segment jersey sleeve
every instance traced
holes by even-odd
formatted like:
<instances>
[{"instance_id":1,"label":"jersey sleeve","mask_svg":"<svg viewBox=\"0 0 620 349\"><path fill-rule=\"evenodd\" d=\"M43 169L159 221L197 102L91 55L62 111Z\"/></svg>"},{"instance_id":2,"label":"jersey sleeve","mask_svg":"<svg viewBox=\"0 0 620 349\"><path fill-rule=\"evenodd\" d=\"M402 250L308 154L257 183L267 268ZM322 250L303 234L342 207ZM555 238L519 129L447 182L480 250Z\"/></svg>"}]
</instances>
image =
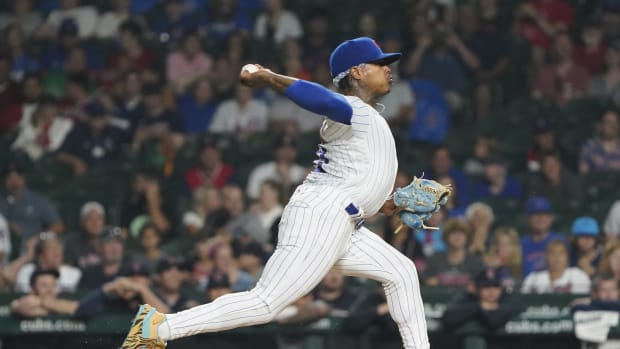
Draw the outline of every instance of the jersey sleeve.
<instances>
[{"instance_id":1,"label":"jersey sleeve","mask_svg":"<svg viewBox=\"0 0 620 349\"><path fill-rule=\"evenodd\" d=\"M298 80L287 88L285 95L301 107L314 113L325 116L332 120L343 124L350 125L353 112L351 105L342 95L334 92L316 83L310 82L303 80Z\"/></svg>"}]
</instances>

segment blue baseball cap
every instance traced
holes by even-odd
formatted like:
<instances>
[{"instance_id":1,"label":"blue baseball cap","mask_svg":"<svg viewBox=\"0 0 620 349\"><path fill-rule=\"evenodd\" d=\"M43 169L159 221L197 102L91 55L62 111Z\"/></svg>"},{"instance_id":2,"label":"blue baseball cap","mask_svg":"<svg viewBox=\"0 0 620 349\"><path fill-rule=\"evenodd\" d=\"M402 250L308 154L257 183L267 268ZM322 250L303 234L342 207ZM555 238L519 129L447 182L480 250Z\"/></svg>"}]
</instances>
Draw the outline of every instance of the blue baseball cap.
<instances>
[{"instance_id":1,"label":"blue baseball cap","mask_svg":"<svg viewBox=\"0 0 620 349\"><path fill-rule=\"evenodd\" d=\"M597 221L591 217L583 217L579 217L574 220L572 227L572 231L573 235L578 236L599 236L599 227Z\"/></svg>"},{"instance_id":2,"label":"blue baseball cap","mask_svg":"<svg viewBox=\"0 0 620 349\"><path fill-rule=\"evenodd\" d=\"M357 38L345 41L334 49L330 56L330 71L336 85L348 72L350 68L363 63L370 63L382 65L387 65L393 63L401 58L401 53L384 53L379 46L373 39L366 37Z\"/></svg>"},{"instance_id":3,"label":"blue baseball cap","mask_svg":"<svg viewBox=\"0 0 620 349\"><path fill-rule=\"evenodd\" d=\"M545 197L540 196L537 196L530 198L527 203L527 214L546 213L551 213L551 206L549 202Z\"/></svg>"}]
</instances>

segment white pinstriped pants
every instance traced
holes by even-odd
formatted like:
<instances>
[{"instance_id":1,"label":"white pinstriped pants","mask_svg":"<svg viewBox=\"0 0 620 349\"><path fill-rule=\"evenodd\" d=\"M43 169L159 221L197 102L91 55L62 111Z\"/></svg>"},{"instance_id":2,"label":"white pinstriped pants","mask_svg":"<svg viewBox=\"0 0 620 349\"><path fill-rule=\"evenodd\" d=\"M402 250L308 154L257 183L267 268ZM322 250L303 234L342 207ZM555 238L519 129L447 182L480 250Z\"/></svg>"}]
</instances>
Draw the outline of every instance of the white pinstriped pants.
<instances>
[{"instance_id":1,"label":"white pinstriped pants","mask_svg":"<svg viewBox=\"0 0 620 349\"><path fill-rule=\"evenodd\" d=\"M252 290L223 296L210 303L166 316L172 340L200 333L215 332L246 326L270 322L282 309L312 290L333 266L345 275L369 278L381 282L384 286L391 315L398 326L405 348L426 349L430 347L428 338L424 311L416 268L410 260L365 227L356 230L350 217L344 210L348 203L344 196L328 187L304 184L300 186L285 209L279 228L279 239L277 248L265 267L261 278Z\"/></svg>"}]
</instances>

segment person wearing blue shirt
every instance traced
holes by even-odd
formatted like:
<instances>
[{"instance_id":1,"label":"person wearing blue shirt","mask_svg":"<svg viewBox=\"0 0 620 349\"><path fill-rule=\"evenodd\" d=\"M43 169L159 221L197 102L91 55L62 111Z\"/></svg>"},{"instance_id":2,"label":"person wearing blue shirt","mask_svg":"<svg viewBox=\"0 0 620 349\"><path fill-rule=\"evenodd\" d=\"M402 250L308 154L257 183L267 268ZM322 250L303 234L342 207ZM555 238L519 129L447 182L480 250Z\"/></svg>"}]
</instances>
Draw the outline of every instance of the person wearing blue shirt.
<instances>
[{"instance_id":1,"label":"person wearing blue shirt","mask_svg":"<svg viewBox=\"0 0 620 349\"><path fill-rule=\"evenodd\" d=\"M58 30L58 44L51 47L44 52L40 59L40 67L46 71L64 71L65 67L65 63L70 53L73 49L80 48L85 52L87 67L91 70L97 70L101 68L102 64L99 52L80 42L77 23L72 19L64 19Z\"/></svg>"},{"instance_id":2,"label":"person wearing blue shirt","mask_svg":"<svg viewBox=\"0 0 620 349\"><path fill-rule=\"evenodd\" d=\"M191 14L184 12L183 4L182 0L167 0L163 2L165 15L156 17L150 24L152 31L160 35L160 41L169 41L173 44L179 42L186 31L189 29L195 28L198 24Z\"/></svg>"},{"instance_id":3,"label":"person wearing blue shirt","mask_svg":"<svg viewBox=\"0 0 620 349\"><path fill-rule=\"evenodd\" d=\"M214 101L211 83L207 78L201 78L195 82L192 89L181 96L178 100L178 111L184 123L186 133L198 133L207 131L211 122L213 116L217 107L217 102Z\"/></svg>"},{"instance_id":4,"label":"person wearing blue shirt","mask_svg":"<svg viewBox=\"0 0 620 349\"><path fill-rule=\"evenodd\" d=\"M523 195L523 190L521 184L515 179L508 175L506 164L502 159L495 155L496 156L491 156L485 161L484 168L484 178L475 185L474 190L474 195L476 199L494 198L521 199Z\"/></svg>"},{"instance_id":5,"label":"person wearing blue shirt","mask_svg":"<svg viewBox=\"0 0 620 349\"><path fill-rule=\"evenodd\" d=\"M522 251L523 277L526 277L529 273L542 270L546 267L545 256L546 247L549 242L555 240L566 240L564 236L550 231L554 218L549 201L544 197L539 196L530 198L527 203L528 222L529 230L528 235L521 237L520 242Z\"/></svg>"},{"instance_id":6,"label":"person wearing blue shirt","mask_svg":"<svg viewBox=\"0 0 620 349\"><path fill-rule=\"evenodd\" d=\"M209 36L218 40L223 41L232 33L239 32L251 33L252 29L252 18L248 12L240 8L238 1L232 0L214 0L209 4L209 8L200 26L205 29Z\"/></svg>"},{"instance_id":7,"label":"person wearing blue shirt","mask_svg":"<svg viewBox=\"0 0 620 349\"><path fill-rule=\"evenodd\" d=\"M424 169L424 177L433 179L446 176L451 177L454 182L454 186L459 194L459 205L466 207L470 202L470 197L468 179L464 173L454 165L450 151L446 146L438 146L433 152L430 163L430 168Z\"/></svg>"}]
</instances>

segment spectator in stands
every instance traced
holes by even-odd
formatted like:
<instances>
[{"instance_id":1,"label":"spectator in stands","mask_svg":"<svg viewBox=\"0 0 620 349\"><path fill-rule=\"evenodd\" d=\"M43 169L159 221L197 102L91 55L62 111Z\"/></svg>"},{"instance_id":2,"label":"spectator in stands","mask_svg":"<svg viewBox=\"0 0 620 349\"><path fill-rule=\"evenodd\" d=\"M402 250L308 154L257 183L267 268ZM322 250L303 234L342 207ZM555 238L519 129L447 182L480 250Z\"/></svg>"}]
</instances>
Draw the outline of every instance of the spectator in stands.
<instances>
[{"instance_id":1,"label":"spectator in stands","mask_svg":"<svg viewBox=\"0 0 620 349\"><path fill-rule=\"evenodd\" d=\"M445 97L453 110L458 110L462 107L464 91L468 82L468 70L477 71L480 67L480 60L461 39L458 34L444 24L436 24L429 35L421 36L416 42L415 48L412 52L405 68L406 72L419 78L430 81L438 85L444 91ZM420 20L418 15L415 20Z\"/></svg>"},{"instance_id":2,"label":"spectator in stands","mask_svg":"<svg viewBox=\"0 0 620 349\"><path fill-rule=\"evenodd\" d=\"M145 266L148 271L154 271L158 260L165 256L161 248L162 242L162 237L160 232L154 224L150 223L145 223L140 229L138 237L139 251L134 252L132 257L133 261Z\"/></svg>"},{"instance_id":3,"label":"spectator in stands","mask_svg":"<svg viewBox=\"0 0 620 349\"><path fill-rule=\"evenodd\" d=\"M80 38L88 38L94 34L99 17L97 10L94 6L88 5L84 5L80 6L80 0L60 0L60 8L53 10L48 16L46 20L37 30L37 36L42 39L49 38L55 33L56 29L60 27L62 22L68 19L75 21L79 30L78 32Z\"/></svg>"},{"instance_id":4,"label":"spectator in stands","mask_svg":"<svg viewBox=\"0 0 620 349\"><path fill-rule=\"evenodd\" d=\"M314 292L317 300L324 301L331 309L330 315L334 317L346 318L349 314L349 310L355 301L356 299L355 295L349 292L344 286L344 276L338 271L332 268L321 281Z\"/></svg>"},{"instance_id":5,"label":"spectator in stands","mask_svg":"<svg viewBox=\"0 0 620 349\"><path fill-rule=\"evenodd\" d=\"M607 241L614 241L618 239L620 235L620 201L616 201L610 208L605 221L603 228L605 239Z\"/></svg>"},{"instance_id":6,"label":"spectator in stands","mask_svg":"<svg viewBox=\"0 0 620 349\"><path fill-rule=\"evenodd\" d=\"M154 282L157 287L156 291L156 295L169 307L171 312L178 312L192 307L199 303L194 300L192 300L184 296L182 292L183 281L183 277L179 269L180 267L179 263L172 257L167 257L159 260L156 264Z\"/></svg>"},{"instance_id":7,"label":"spectator in stands","mask_svg":"<svg viewBox=\"0 0 620 349\"><path fill-rule=\"evenodd\" d=\"M76 176L82 176L86 174L90 168L107 160L119 150L122 137L121 130L110 125L109 121L110 117L100 102L95 101L89 104L86 108L87 119L85 124L79 124L75 126L67 136L58 152L56 159L62 164L70 166Z\"/></svg>"},{"instance_id":8,"label":"spectator in stands","mask_svg":"<svg viewBox=\"0 0 620 349\"><path fill-rule=\"evenodd\" d=\"M459 192L457 191L455 183L452 177L448 176L442 176L437 178L437 181L443 185L452 187L452 192L448 199L448 202L444 205L447 210L449 218L458 218L464 216L466 206L462 204L460 199Z\"/></svg>"},{"instance_id":9,"label":"spectator in stands","mask_svg":"<svg viewBox=\"0 0 620 349\"><path fill-rule=\"evenodd\" d=\"M139 171L134 176L132 184L131 191L125 201L121 223L123 227L132 227L138 221L146 218L158 228L164 235L169 233L174 224L172 215L174 211L173 203L168 200L164 200L164 195L160 177L157 173L148 171ZM133 237L137 237L137 230L131 232Z\"/></svg>"},{"instance_id":10,"label":"spectator in stands","mask_svg":"<svg viewBox=\"0 0 620 349\"><path fill-rule=\"evenodd\" d=\"M491 230L495 219L493 209L487 204L483 202L475 202L470 204L465 211L465 216L473 230L472 233L472 237L468 248L469 252L480 256L486 252Z\"/></svg>"},{"instance_id":11,"label":"spectator in stands","mask_svg":"<svg viewBox=\"0 0 620 349\"><path fill-rule=\"evenodd\" d=\"M294 162L297 156L297 143L293 137L286 135L278 135L274 145L274 160L259 165L253 169L249 176L246 193L250 199L257 200L260 192L260 188L263 182L269 179L276 181L279 185L283 194L287 199L292 192L292 188L302 181L308 171L302 166Z\"/></svg>"},{"instance_id":12,"label":"spectator in stands","mask_svg":"<svg viewBox=\"0 0 620 349\"><path fill-rule=\"evenodd\" d=\"M220 241L214 244L210 249L209 254L213 267L212 269L226 274L230 282L232 291L235 292L247 291L254 287L256 280L249 274L239 269L238 264L233 255L233 251L231 246L228 242Z\"/></svg>"},{"instance_id":13,"label":"spectator in stands","mask_svg":"<svg viewBox=\"0 0 620 349\"><path fill-rule=\"evenodd\" d=\"M545 56L545 50L551 46L553 38L558 35L565 32L572 27L574 20L572 7L566 0L528 0L520 4L516 10L516 15L519 22L519 31L524 38L532 45L532 58L535 66L539 66L543 63Z\"/></svg>"},{"instance_id":14,"label":"spectator in stands","mask_svg":"<svg viewBox=\"0 0 620 349\"><path fill-rule=\"evenodd\" d=\"M173 151L179 148L184 144L185 140L183 133L184 128L181 119L177 113L167 109L162 100L163 96L161 85L149 84L144 86L143 90L145 113L138 121L131 148L135 151L139 150L147 141L155 141L169 151Z\"/></svg>"},{"instance_id":15,"label":"spectator in stands","mask_svg":"<svg viewBox=\"0 0 620 349\"><path fill-rule=\"evenodd\" d=\"M26 74L35 72L40 69L38 58L31 55L27 50L25 38L20 26L16 23L8 26L3 31L3 36L2 36L6 51L12 60L11 76L14 81L21 82Z\"/></svg>"},{"instance_id":16,"label":"spectator in stands","mask_svg":"<svg viewBox=\"0 0 620 349\"><path fill-rule=\"evenodd\" d=\"M281 189L278 182L271 180L264 180L261 186L260 193L256 203L249 212L244 214L231 224L229 228L234 236L245 241L250 240L258 242L268 251L272 251L277 241L277 229L274 225L278 224L283 211L283 205L281 199Z\"/></svg>"},{"instance_id":17,"label":"spectator in stands","mask_svg":"<svg viewBox=\"0 0 620 349\"><path fill-rule=\"evenodd\" d=\"M230 62L233 67L240 67L243 63L248 61L251 57L250 56L251 50L250 43L250 39L244 31L237 31L230 34L226 37L225 48L225 56Z\"/></svg>"},{"instance_id":18,"label":"spectator in stands","mask_svg":"<svg viewBox=\"0 0 620 349\"><path fill-rule=\"evenodd\" d=\"M466 174L470 176L482 176L484 173L484 164L490 155L496 153L498 149L498 142L497 138L491 135L478 135L474 144L472 156L468 158L463 166L463 169Z\"/></svg>"},{"instance_id":19,"label":"spectator in stands","mask_svg":"<svg viewBox=\"0 0 620 349\"><path fill-rule=\"evenodd\" d=\"M598 75L592 78L588 84L587 95L593 97L597 97L607 99L614 103L615 106L620 106L620 41L611 43L606 52L604 57L605 69Z\"/></svg>"},{"instance_id":20,"label":"spectator in stands","mask_svg":"<svg viewBox=\"0 0 620 349\"><path fill-rule=\"evenodd\" d=\"M313 70L318 65L328 61L330 53L330 48L334 46L329 35L330 31L329 14L325 8L319 7L315 7L310 13L305 23L305 34L302 39L301 43L304 54L302 58L304 67L308 70ZM386 48L386 52L398 52L396 51L388 51Z\"/></svg>"},{"instance_id":21,"label":"spectator in stands","mask_svg":"<svg viewBox=\"0 0 620 349\"><path fill-rule=\"evenodd\" d=\"M25 242L37 234L42 231L49 231L60 233L64 230L64 225L56 210L46 197L31 190L27 187L24 170L20 166L13 162L9 162L6 166L3 172L4 185L3 190L0 194L0 213L5 217L8 222L10 231L14 234L20 237L23 248Z\"/></svg>"},{"instance_id":22,"label":"spectator in stands","mask_svg":"<svg viewBox=\"0 0 620 349\"><path fill-rule=\"evenodd\" d=\"M193 82L188 91L178 98L178 111L184 122L184 130L188 133L203 133L208 130L218 105L218 103L215 99L212 83L207 77L200 77Z\"/></svg>"},{"instance_id":23,"label":"spectator in stands","mask_svg":"<svg viewBox=\"0 0 620 349\"><path fill-rule=\"evenodd\" d=\"M373 228L372 230L381 236L382 235L383 239L406 256L413 261L419 274L422 274L425 270L427 257L424 253L424 242L417 239L415 234L412 233L410 228L406 227L401 228L401 231L397 234L392 233L400 226L401 222L397 217L393 216L388 218L384 222L385 226L381 229ZM432 243L429 243L430 247L429 250L434 248ZM426 230L421 238L425 238ZM432 234L428 236L432 238ZM441 245L445 248L445 244ZM441 238L439 235L439 241Z\"/></svg>"},{"instance_id":24,"label":"spectator in stands","mask_svg":"<svg viewBox=\"0 0 620 349\"><path fill-rule=\"evenodd\" d=\"M223 162L221 158L221 154L216 140L210 137L202 138L198 156L198 164L185 172L185 180L188 186L192 191L200 187L207 185L212 186L217 189L221 189L227 184L233 182L234 170L232 166Z\"/></svg>"},{"instance_id":25,"label":"spectator in stands","mask_svg":"<svg viewBox=\"0 0 620 349\"><path fill-rule=\"evenodd\" d=\"M598 266L600 263L601 251L599 243L599 227L597 221L591 217L579 217L573 222L572 229L572 233L573 237L572 241L570 259L570 266L579 268L583 271L591 278L596 274Z\"/></svg>"},{"instance_id":26,"label":"spectator in stands","mask_svg":"<svg viewBox=\"0 0 620 349\"><path fill-rule=\"evenodd\" d=\"M268 0L264 2L264 11L259 14L256 20L254 28L254 37L257 39L278 44L282 43L285 39L290 38L299 39L304 35L301 23L296 14L284 8L284 0Z\"/></svg>"},{"instance_id":27,"label":"spectator in stands","mask_svg":"<svg viewBox=\"0 0 620 349\"><path fill-rule=\"evenodd\" d=\"M210 275L213 271L213 264L210 253L211 248L214 244L219 243L222 239L208 239L201 235L193 246L191 265L192 278L198 289L205 289L208 284Z\"/></svg>"},{"instance_id":28,"label":"spectator in stands","mask_svg":"<svg viewBox=\"0 0 620 349\"><path fill-rule=\"evenodd\" d=\"M139 120L144 114L144 99L142 91L143 87L143 79L140 73L136 71L130 71L120 80L120 88L113 90L112 101L106 107L116 111L116 118L120 120L115 120L115 124L124 131L128 139L132 139Z\"/></svg>"},{"instance_id":29,"label":"spectator in stands","mask_svg":"<svg viewBox=\"0 0 620 349\"><path fill-rule=\"evenodd\" d=\"M325 302L330 308L329 317L344 319L348 318L350 309L356 301L358 297L352 293L345 287L343 275L337 269L331 269L318 284L314 293L317 300ZM356 348L355 340L350 336L336 334L325 337L325 348L338 348L342 349L351 348Z\"/></svg>"},{"instance_id":30,"label":"spectator in stands","mask_svg":"<svg viewBox=\"0 0 620 349\"><path fill-rule=\"evenodd\" d=\"M58 29L58 38L55 44L47 48L44 52L40 60L41 67L44 71L51 72L61 72L70 73L67 68L71 60L74 52L81 51L84 57L86 67L92 71L100 69L102 64L99 51L90 47L85 43L80 41L78 34L78 27L76 22L71 19L66 19L60 25Z\"/></svg>"},{"instance_id":31,"label":"spectator in stands","mask_svg":"<svg viewBox=\"0 0 620 349\"><path fill-rule=\"evenodd\" d=\"M214 38L220 42L225 40L232 35L239 34L244 37L248 37L252 29L252 19L249 13L247 4L240 4L238 0L214 0L209 2L205 17L201 25L211 38Z\"/></svg>"},{"instance_id":32,"label":"spectator in stands","mask_svg":"<svg viewBox=\"0 0 620 349\"><path fill-rule=\"evenodd\" d=\"M383 287L377 287L376 291L372 292L360 297L360 300L355 302L352 306L348 317L344 320L343 327L348 331L352 331L357 334L365 332L369 328L378 328L378 334L370 337L370 348L399 349L403 346L398 337L398 328L396 324L390 316L384 289Z\"/></svg>"},{"instance_id":33,"label":"spectator in stands","mask_svg":"<svg viewBox=\"0 0 620 349\"><path fill-rule=\"evenodd\" d=\"M581 192L577 176L564 167L558 152L550 152L542 155L541 160L541 170L539 173L532 175L528 190L529 192L550 197L562 198L566 202L570 200L579 200L581 196Z\"/></svg>"},{"instance_id":34,"label":"spectator in stands","mask_svg":"<svg viewBox=\"0 0 620 349\"><path fill-rule=\"evenodd\" d=\"M72 128L73 124L72 120L60 116L58 109L54 100L50 98L43 98L38 102L35 110L32 116L22 122L18 136L11 146L12 151L24 153L29 158L34 161L38 160L45 155L56 151L62 144L65 138Z\"/></svg>"},{"instance_id":35,"label":"spectator in stands","mask_svg":"<svg viewBox=\"0 0 620 349\"><path fill-rule=\"evenodd\" d=\"M123 272L124 258L124 239L120 228L109 226L104 229L99 238L99 249L98 251L100 260L99 264L92 265L83 269L83 275L80 281L79 290L91 290L99 287L105 283L112 281Z\"/></svg>"},{"instance_id":36,"label":"spectator in stands","mask_svg":"<svg viewBox=\"0 0 620 349\"><path fill-rule=\"evenodd\" d=\"M8 264L11 257L12 250L10 233L7 221L1 213L0 216L0 293L6 289L5 284L4 269Z\"/></svg>"},{"instance_id":37,"label":"spectator in stands","mask_svg":"<svg viewBox=\"0 0 620 349\"><path fill-rule=\"evenodd\" d=\"M462 38L464 43L479 60L479 66L474 72L475 83L473 101L473 110L477 118L481 119L487 117L490 111L494 97L494 86L506 71L509 65L508 52L504 39L501 34L491 27L480 25L480 20L473 5L464 4L459 7L458 30Z\"/></svg>"},{"instance_id":38,"label":"spectator in stands","mask_svg":"<svg viewBox=\"0 0 620 349\"><path fill-rule=\"evenodd\" d=\"M599 172L620 172L620 153L619 116L617 111L612 109L607 109L599 115L596 126L596 133L594 137L584 143L580 151L579 166L580 173Z\"/></svg>"},{"instance_id":39,"label":"spectator in stands","mask_svg":"<svg viewBox=\"0 0 620 349\"><path fill-rule=\"evenodd\" d=\"M212 77L213 81L219 82L213 86L216 98L216 100L221 101L227 100L234 97L236 89L238 85L238 77L240 68L226 58L222 57L216 60L213 71Z\"/></svg>"},{"instance_id":40,"label":"spectator in stands","mask_svg":"<svg viewBox=\"0 0 620 349\"><path fill-rule=\"evenodd\" d=\"M89 201L82 206L80 212L80 230L67 238L65 242L65 260L70 264L83 269L101 262L99 254L101 247L101 241L100 237L104 230L106 223L105 209L99 202L93 201Z\"/></svg>"},{"instance_id":41,"label":"spectator in stands","mask_svg":"<svg viewBox=\"0 0 620 349\"><path fill-rule=\"evenodd\" d=\"M488 252L485 256L485 264L490 267L497 268L502 286L508 290L512 290L522 281L522 254L518 232L513 227L500 227L494 231L493 238L489 248Z\"/></svg>"},{"instance_id":42,"label":"spectator in stands","mask_svg":"<svg viewBox=\"0 0 620 349\"><path fill-rule=\"evenodd\" d=\"M166 244L165 249L173 254L184 254L187 250L191 250L203 232L208 229L209 224L212 224L216 215L222 211L222 205L223 205L221 192L216 188L209 185L203 185L195 189L192 193L192 207L190 211L185 212L182 219L184 228L183 234L172 242Z\"/></svg>"},{"instance_id":43,"label":"spectator in stands","mask_svg":"<svg viewBox=\"0 0 620 349\"><path fill-rule=\"evenodd\" d=\"M599 73L603 67L605 55L607 49L607 45L604 40L602 30L599 19L592 18L588 18L581 28L580 36L581 42L575 49L574 54L574 61L581 66L585 67L590 75L592 76Z\"/></svg>"},{"instance_id":44,"label":"spectator in stands","mask_svg":"<svg viewBox=\"0 0 620 349\"><path fill-rule=\"evenodd\" d=\"M608 310L613 311L620 311L620 290L617 280L612 275L606 274L602 274L602 275L595 277L592 282L592 288L590 297L576 299L571 303L572 307L571 312L582 311Z\"/></svg>"},{"instance_id":45,"label":"spectator in stands","mask_svg":"<svg viewBox=\"0 0 620 349\"><path fill-rule=\"evenodd\" d=\"M39 26L42 21L41 13L32 10L32 0L13 0L11 8L13 12L0 12L0 30L2 30L9 25L14 23L19 25L22 31L26 36L30 36Z\"/></svg>"},{"instance_id":46,"label":"spectator in stands","mask_svg":"<svg viewBox=\"0 0 620 349\"><path fill-rule=\"evenodd\" d=\"M430 168L424 169L425 176L428 178L436 178L444 176L450 176L454 181L456 190L459 192L460 200L461 205L468 205L470 201L468 179L460 169L454 165L450 150L445 146L439 146L433 150L430 161Z\"/></svg>"},{"instance_id":47,"label":"spectator in stands","mask_svg":"<svg viewBox=\"0 0 620 349\"><path fill-rule=\"evenodd\" d=\"M357 31L356 36L362 36L374 38L379 36L377 32L377 19L375 14L371 11L367 10L362 12L357 18L356 24L356 29Z\"/></svg>"},{"instance_id":48,"label":"spectator in stands","mask_svg":"<svg viewBox=\"0 0 620 349\"><path fill-rule=\"evenodd\" d=\"M554 218L549 201L544 197L536 196L529 199L527 203L528 225L528 235L521 237L520 242L523 255L523 277L527 276L532 272L541 270L545 268L545 252L548 244L554 240L565 240L563 236L550 231Z\"/></svg>"},{"instance_id":49,"label":"spectator in stands","mask_svg":"<svg viewBox=\"0 0 620 349\"><path fill-rule=\"evenodd\" d=\"M0 132L10 131L19 121L21 114L19 109L16 104L20 97L18 85L13 81L12 81L10 76L12 61L6 54L0 54L0 109L4 114L0 120Z\"/></svg>"},{"instance_id":50,"label":"spectator in stands","mask_svg":"<svg viewBox=\"0 0 620 349\"><path fill-rule=\"evenodd\" d=\"M259 279L262 273L264 265L264 261L266 253L263 248L259 243L254 242L250 242L245 244L241 244L238 248L237 257L239 268L244 271L257 280Z\"/></svg>"},{"instance_id":51,"label":"spectator in stands","mask_svg":"<svg viewBox=\"0 0 620 349\"><path fill-rule=\"evenodd\" d=\"M232 134L243 140L249 136L256 133L266 131L268 119L268 110L266 104L262 101L253 97L253 91L247 87L240 84L236 88L235 97L232 99L225 100L219 104L211 123L209 131L213 133L221 133Z\"/></svg>"},{"instance_id":52,"label":"spectator in stands","mask_svg":"<svg viewBox=\"0 0 620 349\"><path fill-rule=\"evenodd\" d=\"M130 12L131 0L113 0L112 9L102 14L97 25L95 35L100 39L112 39L117 37L120 25L125 21L130 18L131 14Z\"/></svg>"},{"instance_id":53,"label":"spectator in stands","mask_svg":"<svg viewBox=\"0 0 620 349\"><path fill-rule=\"evenodd\" d=\"M549 98L559 105L562 106L575 99L584 96L589 79L589 75L586 69L576 64L573 60L573 45L571 37L568 33L560 33L555 36L554 43L554 49L555 59L554 63L540 67L536 72L531 88L533 98L541 98L545 97Z\"/></svg>"},{"instance_id":54,"label":"spectator in stands","mask_svg":"<svg viewBox=\"0 0 620 349\"><path fill-rule=\"evenodd\" d=\"M467 251L467 244L470 233L470 226L465 222L457 220L449 220L443 228L443 239L447 247L446 251L433 254L428 260L426 269L424 275L424 283L429 286L437 286L463 288L471 286L472 277L477 274L483 266L481 259L477 256L472 254Z\"/></svg>"},{"instance_id":55,"label":"spectator in stands","mask_svg":"<svg viewBox=\"0 0 620 349\"><path fill-rule=\"evenodd\" d=\"M111 281L106 282L99 286L93 288L93 290L81 299L78 307L75 312L74 317L81 319L90 319L102 313L116 313L121 312L128 313L136 311L140 305L146 303L150 304L158 310L169 312L170 308L151 290L151 281L148 273L144 267L138 264L134 264L123 276L118 277Z\"/></svg>"},{"instance_id":56,"label":"spectator in stands","mask_svg":"<svg viewBox=\"0 0 620 349\"><path fill-rule=\"evenodd\" d=\"M62 315L73 315L78 306L78 301L68 300L58 298L59 290L58 284L59 272L53 269L36 269L29 278L29 294L14 300L10 303L11 313L23 317L37 317L46 316L52 313Z\"/></svg>"},{"instance_id":57,"label":"spectator in stands","mask_svg":"<svg viewBox=\"0 0 620 349\"><path fill-rule=\"evenodd\" d=\"M141 42L143 33L141 26L134 19L130 19L123 22L119 29L120 51L113 55L108 62L108 68L113 71L113 75L121 76L125 73L133 70L142 71L155 63L156 57L154 53L144 48Z\"/></svg>"},{"instance_id":58,"label":"spectator in stands","mask_svg":"<svg viewBox=\"0 0 620 349\"><path fill-rule=\"evenodd\" d=\"M485 268L478 273L475 277L475 292L472 294L465 294L459 299L448 305L441 318L441 322L446 330L451 331L466 323L473 321L483 328L493 331L501 328L511 319L521 312L523 307L515 299L508 295L502 285L499 271L495 268ZM494 345L492 337L485 336L485 340L489 348L499 348Z\"/></svg>"},{"instance_id":59,"label":"spectator in stands","mask_svg":"<svg viewBox=\"0 0 620 349\"><path fill-rule=\"evenodd\" d=\"M37 74L27 74L23 79L21 86L21 93L12 97L3 104L0 91L0 108L3 114L0 120L0 132L3 130L11 130L18 126L20 130L27 126L32 119L32 115L37 107L37 105L43 94L43 90L41 76ZM2 57L0 57L0 65L2 65Z\"/></svg>"},{"instance_id":60,"label":"spectator in stands","mask_svg":"<svg viewBox=\"0 0 620 349\"><path fill-rule=\"evenodd\" d=\"M544 155L548 153L557 152L564 165L572 167L574 161L569 161L565 155L566 151L562 146L557 143L556 130L551 120L547 117L542 116L536 119L533 127L534 141L526 155L526 163L527 167L530 172L539 172L542 168L542 160Z\"/></svg>"},{"instance_id":61,"label":"spectator in stands","mask_svg":"<svg viewBox=\"0 0 620 349\"><path fill-rule=\"evenodd\" d=\"M197 24L191 13L184 11L184 0L166 0L162 2L164 6L164 11L159 17L154 19L150 24L150 26L154 32L158 35L161 42L168 42L173 45L181 41L184 34L187 30L196 26Z\"/></svg>"},{"instance_id":62,"label":"spectator in stands","mask_svg":"<svg viewBox=\"0 0 620 349\"><path fill-rule=\"evenodd\" d=\"M616 241L612 242L607 244L605 247L598 269L599 274L608 274L612 275L620 283L620 242Z\"/></svg>"},{"instance_id":63,"label":"spectator in stands","mask_svg":"<svg viewBox=\"0 0 620 349\"><path fill-rule=\"evenodd\" d=\"M67 74L67 79L65 87L65 98L59 101L59 106L61 114L66 117L71 119L75 122L84 122L88 120L86 111L85 109L94 101L89 92L90 84L88 76L82 73Z\"/></svg>"},{"instance_id":64,"label":"spectator in stands","mask_svg":"<svg viewBox=\"0 0 620 349\"><path fill-rule=\"evenodd\" d=\"M448 219L447 209L442 208L428 219L424 224L430 227L434 227L439 229L419 229L414 232L417 241L422 245L424 256L428 258L433 255L440 252L445 252L447 248L445 240L443 238L443 229Z\"/></svg>"},{"instance_id":65,"label":"spectator in stands","mask_svg":"<svg viewBox=\"0 0 620 349\"><path fill-rule=\"evenodd\" d=\"M28 292L30 285L29 281L32 274L36 269L51 270L56 270L59 272L58 289L61 292L75 292L83 272L77 268L64 263L64 249L62 243L54 233L50 232L44 232L40 234L39 240L36 244L34 251L34 261L20 266L19 263L15 263L4 270L8 273L4 275L11 281L14 281L16 291L25 293Z\"/></svg>"},{"instance_id":66,"label":"spectator in stands","mask_svg":"<svg viewBox=\"0 0 620 349\"><path fill-rule=\"evenodd\" d=\"M569 266L569 252L565 242L556 240L548 242L545 253L545 257L547 266L545 270L534 272L528 275L524 280L521 290L522 293L534 293L538 294L543 293L587 293L590 289L591 281L587 274L579 268Z\"/></svg>"},{"instance_id":67,"label":"spectator in stands","mask_svg":"<svg viewBox=\"0 0 620 349\"><path fill-rule=\"evenodd\" d=\"M206 291L206 298L208 302L210 302L222 296L233 292L231 283L227 274L219 271L216 271L209 276Z\"/></svg>"},{"instance_id":68,"label":"spectator in stands","mask_svg":"<svg viewBox=\"0 0 620 349\"><path fill-rule=\"evenodd\" d=\"M330 310L328 305L324 302L317 299L312 293L308 293L297 300L288 306L277 315L272 321L276 323L284 325L305 326L310 325L327 316ZM276 335L275 339L277 344L276 349L289 349L304 348L306 341L306 337L293 334L281 333Z\"/></svg>"},{"instance_id":69,"label":"spectator in stands","mask_svg":"<svg viewBox=\"0 0 620 349\"><path fill-rule=\"evenodd\" d=\"M492 198L514 199L518 200L522 198L523 194L523 190L521 185L515 178L511 177L508 173L507 165L504 160L497 155L491 155L486 161L484 165L484 179L478 182L474 188L474 194L477 200L482 200Z\"/></svg>"},{"instance_id":70,"label":"spectator in stands","mask_svg":"<svg viewBox=\"0 0 620 349\"><path fill-rule=\"evenodd\" d=\"M197 31L194 30L185 32L181 40L181 45L179 49L171 53L167 56L166 74L168 82L173 85L174 89L177 94L182 94L199 78L210 73L212 68L213 62L212 58L201 47L200 38Z\"/></svg>"}]
</instances>

